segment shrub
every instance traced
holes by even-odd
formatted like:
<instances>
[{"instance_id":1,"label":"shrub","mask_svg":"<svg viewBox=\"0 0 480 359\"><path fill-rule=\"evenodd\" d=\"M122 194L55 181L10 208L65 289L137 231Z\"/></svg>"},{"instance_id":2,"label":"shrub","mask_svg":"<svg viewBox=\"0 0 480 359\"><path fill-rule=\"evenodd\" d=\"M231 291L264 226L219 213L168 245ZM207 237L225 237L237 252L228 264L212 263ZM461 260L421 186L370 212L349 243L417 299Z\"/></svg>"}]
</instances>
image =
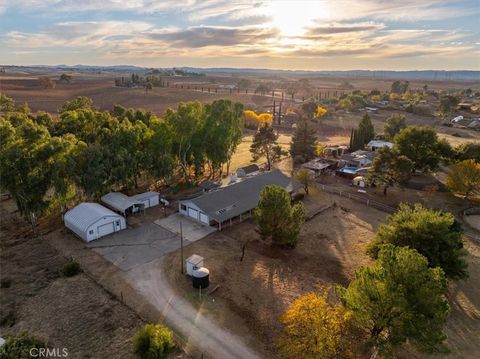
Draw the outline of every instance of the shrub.
<instances>
[{"instance_id":1,"label":"shrub","mask_svg":"<svg viewBox=\"0 0 480 359\"><path fill-rule=\"evenodd\" d=\"M70 261L65 264L62 270L63 275L66 277L70 277L74 276L80 272L81 270L79 263L77 262L73 259L70 260Z\"/></svg>"},{"instance_id":2,"label":"shrub","mask_svg":"<svg viewBox=\"0 0 480 359\"><path fill-rule=\"evenodd\" d=\"M135 335L133 339L134 351L140 358L153 359L166 358L167 356L175 346L172 332L164 326L159 324L147 324L139 331Z\"/></svg>"},{"instance_id":3,"label":"shrub","mask_svg":"<svg viewBox=\"0 0 480 359\"><path fill-rule=\"evenodd\" d=\"M0 288L9 288L11 286L12 280L9 278L2 278L0 281Z\"/></svg>"},{"instance_id":4,"label":"shrub","mask_svg":"<svg viewBox=\"0 0 480 359\"><path fill-rule=\"evenodd\" d=\"M32 357L30 353L33 348L39 349L42 348L46 348L46 344L40 340L31 336L24 332L19 335L15 336L8 337L4 345L0 347L0 359L29 359Z\"/></svg>"}]
</instances>

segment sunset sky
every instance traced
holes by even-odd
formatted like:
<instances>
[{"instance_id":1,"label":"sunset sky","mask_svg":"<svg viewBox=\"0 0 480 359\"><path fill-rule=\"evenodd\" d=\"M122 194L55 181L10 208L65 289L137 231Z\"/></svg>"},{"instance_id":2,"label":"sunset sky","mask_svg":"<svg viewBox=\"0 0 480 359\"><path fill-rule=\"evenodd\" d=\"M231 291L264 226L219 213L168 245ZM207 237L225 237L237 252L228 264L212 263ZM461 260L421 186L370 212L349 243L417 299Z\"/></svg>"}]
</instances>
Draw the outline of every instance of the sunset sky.
<instances>
[{"instance_id":1,"label":"sunset sky","mask_svg":"<svg viewBox=\"0 0 480 359\"><path fill-rule=\"evenodd\" d=\"M461 1L425 0L389 0L285 1L281 0L259 1L214 0L210 1L181 0L0 0L0 64L26 65L31 64L77 64L100 65L128 64L153 67L191 66L196 67L241 67L324 70L375 69L405 70L410 69L480 69L480 0Z\"/></svg>"}]
</instances>

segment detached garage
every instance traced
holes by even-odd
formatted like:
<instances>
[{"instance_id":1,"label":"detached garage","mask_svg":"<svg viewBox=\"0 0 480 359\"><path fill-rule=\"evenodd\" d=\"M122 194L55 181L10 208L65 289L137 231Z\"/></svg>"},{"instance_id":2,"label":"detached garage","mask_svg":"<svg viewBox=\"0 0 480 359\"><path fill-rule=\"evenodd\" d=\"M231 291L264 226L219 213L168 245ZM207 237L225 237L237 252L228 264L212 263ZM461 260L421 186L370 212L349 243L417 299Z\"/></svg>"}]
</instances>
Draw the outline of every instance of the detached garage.
<instances>
[{"instance_id":1,"label":"detached garage","mask_svg":"<svg viewBox=\"0 0 480 359\"><path fill-rule=\"evenodd\" d=\"M139 194L129 197L133 200L144 204L144 208L147 208L159 205L160 201L160 196L158 192L147 192Z\"/></svg>"},{"instance_id":2,"label":"detached garage","mask_svg":"<svg viewBox=\"0 0 480 359\"><path fill-rule=\"evenodd\" d=\"M86 242L92 241L106 235L126 229L126 221L124 217L96 203L82 203L67 212L64 216L64 220L65 226Z\"/></svg>"}]
</instances>

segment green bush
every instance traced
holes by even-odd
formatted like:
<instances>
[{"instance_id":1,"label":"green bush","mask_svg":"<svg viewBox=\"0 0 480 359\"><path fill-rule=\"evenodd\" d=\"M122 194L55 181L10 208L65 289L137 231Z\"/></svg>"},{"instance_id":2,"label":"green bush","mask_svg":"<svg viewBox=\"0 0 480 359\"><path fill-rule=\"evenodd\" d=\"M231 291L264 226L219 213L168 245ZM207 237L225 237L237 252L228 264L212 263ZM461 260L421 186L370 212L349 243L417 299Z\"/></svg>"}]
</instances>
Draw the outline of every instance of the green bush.
<instances>
[{"instance_id":1,"label":"green bush","mask_svg":"<svg viewBox=\"0 0 480 359\"><path fill-rule=\"evenodd\" d=\"M70 277L74 276L80 272L81 270L79 263L72 259L70 261L66 263L63 267L62 272L65 277Z\"/></svg>"},{"instance_id":2,"label":"green bush","mask_svg":"<svg viewBox=\"0 0 480 359\"><path fill-rule=\"evenodd\" d=\"M24 332L19 335L15 336L7 337L4 345L0 347L0 359L31 359L31 350L34 348L38 349L42 348L46 348L46 344L40 340L33 337ZM36 349L34 354L39 353Z\"/></svg>"},{"instance_id":3,"label":"green bush","mask_svg":"<svg viewBox=\"0 0 480 359\"><path fill-rule=\"evenodd\" d=\"M157 359L166 358L167 356L175 346L172 332L164 326L159 324L147 324L139 331L135 335L133 339L134 351L141 359Z\"/></svg>"}]
</instances>

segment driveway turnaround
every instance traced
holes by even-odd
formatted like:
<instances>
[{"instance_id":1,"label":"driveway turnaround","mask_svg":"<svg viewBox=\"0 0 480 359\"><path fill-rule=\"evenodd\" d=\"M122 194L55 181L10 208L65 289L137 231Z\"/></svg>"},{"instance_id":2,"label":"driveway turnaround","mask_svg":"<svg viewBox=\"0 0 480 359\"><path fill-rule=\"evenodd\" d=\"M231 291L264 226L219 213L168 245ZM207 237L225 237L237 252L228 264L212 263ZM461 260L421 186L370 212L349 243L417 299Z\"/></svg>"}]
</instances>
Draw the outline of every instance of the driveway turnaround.
<instances>
[{"instance_id":1,"label":"driveway turnaround","mask_svg":"<svg viewBox=\"0 0 480 359\"><path fill-rule=\"evenodd\" d=\"M136 267L125 273L128 283L161 312L169 325L186 338L188 344L196 348L210 358L233 359L255 359L260 358L259 354L252 350L242 338L221 327L214 321L206 317L201 310L195 308L187 301L174 291L163 274L162 262L163 257L149 263Z\"/></svg>"},{"instance_id":2,"label":"driveway turnaround","mask_svg":"<svg viewBox=\"0 0 480 359\"><path fill-rule=\"evenodd\" d=\"M193 242L203 238L212 233L216 231L216 228L211 226L205 225L188 218L177 213L175 213L165 218L159 219L154 222L154 223L159 225L171 231L171 232L179 234L180 230L180 222L182 225L182 230L184 239L188 240L189 242Z\"/></svg>"},{"instance_id":3,"label":"driveway turnaround","mask_svg":"<svg viewBox=\"0 0 480 359\"><path fill-rule=\"evenodd\" d=\"M180 248L180 237L176 234L160 226L153 223L148 223L135 228L130 228L94 241L87 244L87 246L124 271L134 268L136 266L147 263L155 259ZM184 239L185 246L192 242Z\"/></svg>"}]
</instances>

